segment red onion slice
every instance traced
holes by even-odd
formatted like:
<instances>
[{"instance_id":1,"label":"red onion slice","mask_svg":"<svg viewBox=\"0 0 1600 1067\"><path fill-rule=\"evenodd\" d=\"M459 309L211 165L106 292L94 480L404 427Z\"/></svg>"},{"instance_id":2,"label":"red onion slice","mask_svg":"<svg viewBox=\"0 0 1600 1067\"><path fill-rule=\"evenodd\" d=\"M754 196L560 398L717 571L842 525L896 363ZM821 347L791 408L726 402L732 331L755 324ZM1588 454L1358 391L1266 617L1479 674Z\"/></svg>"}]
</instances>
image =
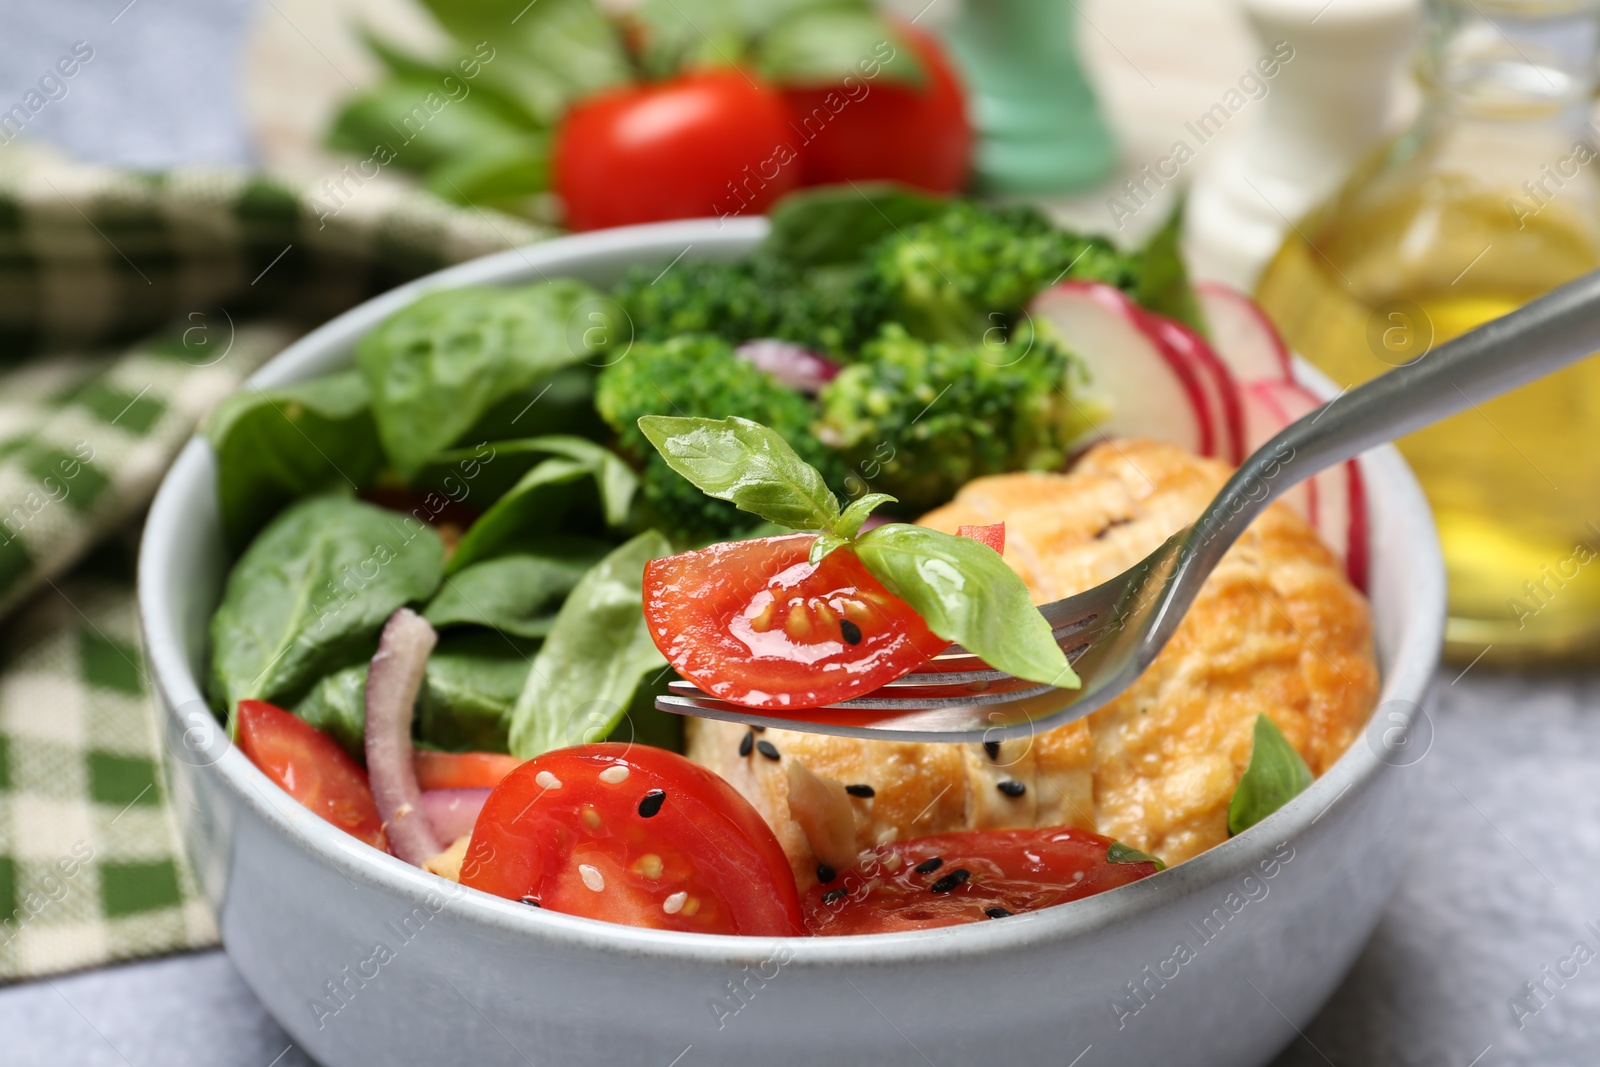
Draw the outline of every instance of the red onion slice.
<instances>
[{"instance_id":1,"label":"red onion slice","mask_svg":"<svg viewBox=\"0 0 1600 1067\"><path fill-rule=\"evenodd\" d=\"M421 795L421 805L436 836L441 842L452 843L460 837L471 834L478 815L492 790L485 788L463 788L424 791Z\"/></svg>"},{"instance_id":2,"label":"red onion slice","mask_svg":"<svg viewBox=\"0 0 1600 1067\"><path fill-rule=\"evenodd\" d=\"M421 806L421 795L413 765L411 733L415 702L422 683L428 658L438 639L432 626L409 608L397 609L384 626L377 651L370 661L365 697L365 751L370 785L394 855L417 866L444 849Z\"/></svg>"},{"instance_id":3,"label":"red onion slice","mask_svg":"<svg viewBox=\"0 0 1600 1067\"><path fill-rule=\"evenodd\" d=\"M736 348L737 355L787 386L801 392L814 395L839 374L841 368L838 364L796 343L777 339L758 339L745 342Z\"/></svg>"}]
</instances>

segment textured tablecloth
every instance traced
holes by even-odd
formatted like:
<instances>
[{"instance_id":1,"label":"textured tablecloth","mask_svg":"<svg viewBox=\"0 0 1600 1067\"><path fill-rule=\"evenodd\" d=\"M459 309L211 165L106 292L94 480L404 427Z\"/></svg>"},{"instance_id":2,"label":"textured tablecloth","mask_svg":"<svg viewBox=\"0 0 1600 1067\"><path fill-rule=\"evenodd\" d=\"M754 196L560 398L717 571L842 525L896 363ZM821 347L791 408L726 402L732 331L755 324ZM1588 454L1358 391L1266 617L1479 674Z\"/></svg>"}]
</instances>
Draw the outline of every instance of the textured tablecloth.
<instances>
[{"instance_id":1,"label":"textured tablecloth","mask_svg":"<svg viewBox=\"0 0 1600 1067\"><path fill-rule=\"evenodd\" d=\"M1419 775L1418 808L1407 872L1379 928L1333 1000L1302 1037L1284 1023L1282 1067L1389 1065L1591 1067L1600 1062L1600 961L1574 963L1576 942L1600 952L1600 939L1585 925L1600 918L1600 676L1529 677L1494 675L1479 667L1459 679L1448 669L1438 679L1432 749L1406 773ZM250 5L246 0L60 0L50 5L5 0L0 35L0 102L16 99L77 39L93 40L98 54L73 85L71 95L40 112L34 132L83 158L156 167L178 162L249 162L233 96L233 66ZM265 1014L222 955L214 950L0 988L0 1064L293 1067L308 1062ZM1115 1049L1095 1049L1077 1067L1116 1062ZM1100 0L1081 5L1093 21L1104 4L1136 5L1146 0ZM1527 983L1541 984L1544 992L1529 997ZM1169 1062L1184 1063L1181 1047Z\"/></svg>"}]
</instances>

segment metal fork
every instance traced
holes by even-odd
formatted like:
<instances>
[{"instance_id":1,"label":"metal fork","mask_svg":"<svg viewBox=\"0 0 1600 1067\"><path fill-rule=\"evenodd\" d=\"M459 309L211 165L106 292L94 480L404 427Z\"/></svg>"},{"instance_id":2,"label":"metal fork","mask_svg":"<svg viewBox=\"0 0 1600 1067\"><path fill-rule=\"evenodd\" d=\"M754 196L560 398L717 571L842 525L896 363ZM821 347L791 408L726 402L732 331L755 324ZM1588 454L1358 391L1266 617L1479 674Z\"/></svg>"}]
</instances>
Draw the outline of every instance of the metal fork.
<instances>
[{"instance_id":1,"label":"metal fork","mask_svg":"<svg viewBox=\"0 0 1600 1067\"><path fill-rule=\"evenodd\" d=\"M1286 427L1245 461L1197 521L1179 531L1134 567L1097 587L1040 608L1084 683L1074 690L1040 686L994 670L956 645L920 670L861 697L805 712L804 722L718 700L684 681L673 682L656 707L674 713L811 732L908 741L1000 741L1072 722L1107 704L1135 681L1169 640L1210 572L1257 515L1296 483L1373 447L1460 412L1566 366L1600 349L1600 271L1596 271L1340 396Z\"/></svg>"}]
</instances>

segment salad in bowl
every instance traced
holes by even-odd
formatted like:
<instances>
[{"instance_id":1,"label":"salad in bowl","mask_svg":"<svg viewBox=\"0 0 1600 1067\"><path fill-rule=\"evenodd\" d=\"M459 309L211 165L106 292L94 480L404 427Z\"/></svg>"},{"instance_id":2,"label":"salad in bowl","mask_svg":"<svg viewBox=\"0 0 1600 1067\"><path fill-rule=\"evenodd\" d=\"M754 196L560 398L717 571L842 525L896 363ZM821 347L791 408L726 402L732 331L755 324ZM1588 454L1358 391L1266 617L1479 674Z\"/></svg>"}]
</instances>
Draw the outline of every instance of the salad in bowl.
<instances>
[{"instance_id":1,"label":"salad in bowl","mask_svg":"<svg viewBox=\"0 0 1600 1067\"><path fill-rule=\"evenodd\" d=\"M1172 924L1197 892L1252 902L1258 885L1296 896L1191 968L1230 973L1286 937L1313 898L1328 909L1293 960L1268 966L1295 1019L1319 1004L1373 922L1397 868L1373 812L1402 794L1367 723L1380 698L1414 707L1436 648L1439 578L1425 508L1399 461L1386 453L1324 473L1267 510L1218 568L1165 652L1129 691L1083 720L1027 737L956 745L832 736L809 728L956 643L1031 684L1076 685L1071 664L1034 608L1117 575L1198 514L1243 456L1320 402L1248 299L1186 280L1171 227L1134 254L1056 227L1034 212L865 186L792 196L767 220L670 224L569 239L467 265L385 296L316 332L213 414L153 508L140 579L154 671L169 709L185 825L232 954L274 1012L326 1062L356 1062L376 1048L445 1048L484 1019L582 1063L602 1054L631 1063L712 1026L719 1062L746 1062L762 1047L881 1047L855 1022L818 1035L785 1012L726 1036L748 997L700 991L730 967L793 974L784 999L834 1013L840 975L891 1017L962 1048L962 1031L911 994L929 964L956 953L983 979L1075 961L1069 985L1011 1003L1027 1062L1044 1062L1061 1026L1124 1029L1147 1001L1122 988L1146 964L1172 960ZM432 925L388 966L383 1022L333 1024L352 1003L340 964L391 904ZM751 728L661 712L655 701L676 678L794 726ZM1218 1063L1262 1056L1279 1041L1267 1025L1209 1036ZM1195 982L1128 1049L1155 1049L1201 1010ZM624 989L641 1008L597 1039L581 1006ZM453 990L463 1001L424 1021L405 1007ZM1363 854L1358 887L1328 874ZM201 713L220 738L195 752Z\"/></svg>"}]
</instances>

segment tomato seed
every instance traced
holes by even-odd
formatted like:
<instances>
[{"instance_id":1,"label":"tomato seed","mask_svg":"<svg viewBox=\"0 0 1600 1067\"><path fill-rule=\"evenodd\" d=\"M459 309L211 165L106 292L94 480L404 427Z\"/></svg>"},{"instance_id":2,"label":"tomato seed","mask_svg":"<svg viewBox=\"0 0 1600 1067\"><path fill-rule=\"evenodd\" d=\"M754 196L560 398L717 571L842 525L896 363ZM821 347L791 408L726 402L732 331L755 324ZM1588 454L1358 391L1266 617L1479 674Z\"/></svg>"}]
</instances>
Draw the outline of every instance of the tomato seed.
<instances>
[{"instance_id":1,"label":"tomato seed","mask_svg":"<svg viewBox=\"0 0 1600 1067\"><path fill-rule=\"evenodd\" d=\"M631 770L627 765L616 764L600 772L599 779L608 784L620 784L628 779Z\"/></svg>"},{"instance_id":2,"label":"tomato seed","mask_svg":"<svg viewBox=\"0 0 1600 1067\"><path fill-rule=\"evenodd\" d=\"M580 864L578 870L583 884L592 891L597 892L603 891L605 887L605 881L603 875L598 868L588 864Z\"/></svg>"},{"instance_id":3,"label":"tomato seed","mask_svg":"<svg viewBox=\"0 0 1600 1067\"><path fill-rule=\"evenodd\" d=\"M683 908L688 897L687 892L679 891L668 896L662 905L663 911L668 915L678 914Z\"/></svg>"}]
</instances>

